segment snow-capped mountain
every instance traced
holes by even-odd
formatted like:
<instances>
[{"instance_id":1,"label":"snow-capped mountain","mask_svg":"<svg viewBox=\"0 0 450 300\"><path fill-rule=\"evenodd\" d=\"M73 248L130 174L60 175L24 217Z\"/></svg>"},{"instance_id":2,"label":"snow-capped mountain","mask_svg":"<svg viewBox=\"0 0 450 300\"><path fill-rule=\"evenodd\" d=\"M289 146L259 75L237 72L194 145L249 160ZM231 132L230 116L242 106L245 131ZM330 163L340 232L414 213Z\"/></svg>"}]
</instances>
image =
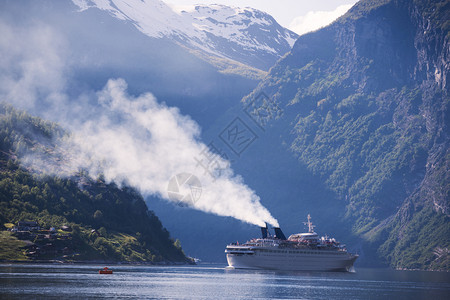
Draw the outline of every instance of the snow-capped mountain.
<instances>
[{"instance_id":1,"label":"snow-capped mountain","mask_svg":"<svg viewBox=\"0 0 450 300\"><path fill-rule=\"evenodd\" d=\"M235 61L262 70L268 70L275 62L279 58L290 50L298 36L294 33L281 26L268 14L252 8L240 8L221 5L198 5L173 9L160 0L71 0L83 11L92 8L96 8L107 11L116 18L133 23L141 32L152 38L168 38L193 51L203 58L216 57L212 60L217 62L217 58Z\"/></svg>"}]
</instances>

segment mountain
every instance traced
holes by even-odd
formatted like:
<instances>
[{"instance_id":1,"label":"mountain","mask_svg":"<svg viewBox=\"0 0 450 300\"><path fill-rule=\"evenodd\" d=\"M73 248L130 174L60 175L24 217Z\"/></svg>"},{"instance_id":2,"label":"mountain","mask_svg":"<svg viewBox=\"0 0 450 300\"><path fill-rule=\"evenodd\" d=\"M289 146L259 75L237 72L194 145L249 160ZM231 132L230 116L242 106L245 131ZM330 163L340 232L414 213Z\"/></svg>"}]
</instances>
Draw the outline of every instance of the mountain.
<instances>
[{"instance_id":1,"label":"mountain","mask_svg":"<svg viewBox=\"0 0 450 300\"><path fill-rule=\"evenodd\" d=\"M28 155L43 155L54 156L59 141L68 135L59 125L32 116L9 105L0 104L0 218L1 230L0 260L12 260L107 261L159 263L164 262L190 263L185 256L178 241L174 241L153 212L149 211L141 195L133 188L126 186L119 187L113 183L105 183L102 178L92 179L81 171L70 178L63 178L26 169L19 158ZM11 229L21 221L37 222L42 229L35 231L21 230L17 232L5 231L5 226Z\"/></svg>"},{"instance_id":2,"label":"mountain","mask_svg":"<svg viewBox=\"0 0 450 300\"><path fill-rule=\"evenodd\" d=\"M222 114L238 104L242 97L251 92L270 65L289 50L288 44L293 42L287 37L278 41L278 32L286 32L267 15L255 10L220 7L220 18L211 11L210 18L226 23L225 17L228 13L233 18L232 34L249 35L241 44L238 39L225 45L220 35L221 22L210 34L203 30L195 33L206 40L204 47L208 47L209 43L219 45L208 50L200 50L192 43L166 35L150 36L136 27L137 21L113 16L110 10L94 8L83 9L70 0L17 1L5 0L0 3L0 25L1 31L0 56L5 57L0 62L0 93L5 101L45 119L60 122L61 126L71 126L78 122L97 119L96 109L85 109L90 106L102 109L94 94L103 88L110 78L122 78L128 83L128 91L133 97L150 91L159 101L179 108L182 114L191 116L203 129L202 134L211 130ZM179 222L186 222L184 227L171 226L194 235L194 239L188 240L184 234L182 242L191 244L187 253L211 261L223 260L223 245L231 240L244 239L254 231L254 227L230 218L222 218L187 209L180 208L155 197L145 199L150 208L164 217L163 224L173 221L175 215L180 214ZM202 221L218 225L213 238L215 248L198 247L196 240L202 240L214 233L203 225ZM164 3L160 3L168 15L184 19L201 19L195 8L183 13L176 14L168 10ZM148 10L148 5L159 2L129 2L146 6L145 11L157 14L159 9ZM262 70L237 61L254 60L255 65L260 62ZM248 51L254 55L246 56L245 45L252 42L256 45ZM238 24L240 19L243 23L252 22L249 27ZM15 85L13 92L4 90ZM135 13L140 12L140 6L135 6ZM197 9L204 14L205 6ZM232 56L234 47L239 55ZM192 223L197 215L199 224ZM176 21L164 22L176 25ZM273 49L280 51L275 56ZM270 58L271 62L261 62ZM89 6L96 3L86 2Z\"/></svg>"},{"instance_id":3,"label":"mountain","mask_svg":"<svg viewBox=\"0 0 450 300\"><path fill-rule=\"evenodd\" d=\"M270 49L278 49L276 24L269 25L267 18L250 9L243 10L218 6L199 6L174 12L163 3L154 1L128 1L129 7L119 1L48 1L2 1L1 22L22 29L9 32L2 37L18 36L22 46L7 49L18 50L34 45L27 54L65 48L59 57L65 62L61 76L64 80L62 91L76 105L80 97L101 89L109 78L125 78L132 96L149 91L169 105L178 107L201 125L203 142L214 144L229 157L232 167L261 198L261 203L278 219L286 234L302 231L301 222L310 212L320 234L331 234L360 256L356 266L390 266L395 268L449 270L450 223L448 214L449 184L448 94L449 42L449 1L363 0L331 25L298 38L290 52L273 55ZM258 228L230 218L223 218L181 207L176 207L157 197L147 197L146 201L173 235L180 239L186 252L207 261L224 261L223 249L226 243L245 240L259 234ZM243 149L233 149L223 133L238 121L245 125L253 141ZM53 71L54 59L32 64L16 55L11 80L30 78L17 71L26 66L46 66L42 79ZM35 43L38 33L24 39L19 34L43 24L48 43L58 47L38 48L43 43ZM239 20L256 25L255 43L232 38L246 31ZM270 57L275 64L269 70L269 63L258 64L259 57ZM38 84L37 92L42 94L47 90ZM3 67L1 79L10 75ZM52 107L46 101L38 107ZM232 41L224 46L223 37ZM267 69L269 74L258 82ZM247 56L247 50L258 58Z\"/></svg>"},{"instance_id":4,"label":"mountain","mask_svg":"<svg viewBox=\"0 0 450 300\"><path fill-rule=\"evenodd\" d=\"M18 1L4 0L0 5L0 18L2 22L5 42L0 50L5 57L14 57L15 61L33 62L46 65L46 73L41 68L40 75L27 75L26 66L33 66L27 63L18 64L14 67L6 63L1 65L2 73L6 74L3 86L10 86L10 82L29 76L46 78L52 76L46 85L39 83L44 91L57 86L59 93L65 94L74 99L102 88L110 78L123 78L128 84L130 92L135 95L148 92L170 105L179 107L183 114L191 115L204 129L210 127L221 113L239 102L242 97L250 92L272 64L289 50L296 36L280 26L268 15L255 10L213 6L207 13L204 6L189 12L177 14L161 1L74 1L68 0ZM199 30L195 22L203 22L209 25ZM13 48L6 46L21 43L23 47ZM23 100L12 99L19 106ZM251 23L248 29L240 23ZM45 104L32 107L49 107ZM43 117L52 119L51 114ZM226 20L234 20L229 25Z\"/></svg>"},{"instance_id":5,"label":"mountain","mask_svg":"<svg viewBox=\"0 0 450 300\"><path fill-rule=\"evenodd\" d=\"M268 139L286 146L298 159L297 167L316 177L331 194L323 200L324 212L327 206L339 206L335 218L323 222L342 220L350 235L361 241L362 261L377 263L384 262L396 268L449 270L450 229L449 210L450 189L449 178L450 153L449 136L449 22L450 3L446 1L363 0L359 2L343 16L329 26L302 36L297 40L291 52L280 60L253 92L244 99L244 107L252 103L263 93L284 114L271 122ZM303 194L301 203L317 201L318 192L311 195ZM257 117L259 111L251 105L250 114Z\"/></svg>"},{"instance_id":6,"label":"mountain","mask_svg":"<svg viewBox=\"0 0 450 300\"><path fill-rule=\"evenodd\" d=\"M261 70L266 71L283 55L290 50L298 35L281 26L268 14L252 8L240 8L221 5L197 5L190 7L184 7L177 13L162 1L158 0L133 1L113 0L73 0L80 8L81 12L89 9L96 8L106 11L111 15L117 18L131 23L147 36L157 38L166 38L187 48L200 57L205 59L224 70L233 71L232 66L243 64Z\"/></svg>"},{"instance_id":7,"label":"mountain","mask_svg":"<svg viewBox=\"0 0 450 300\"><path fill-rule=\"evenodd\" d=\"M349 12L327 27L300 37L290 52L273 66L268 75L253 92L244 98L242 104L227 111L204 133L205 139L228 154L234 170L245 178L245 182L261 196L261 201L277 219L286 234L304 231L301 225L309 212L312 216L318 233L331 235L347 245L348 249L361 255L355 266L389 266L400 269L448 270L450 241L449 198L449 99L448 95L449 61L449 1L393 1L359 1ZM227 220L218 220L196 213L178 209L169 212L162 203L154 207L166 226L182 241L188 252L213 260L223 260L221 251L226 243L258 236L258 229L234 224ZM219 137L235 118L239 119L256 138L239 156Z\"/></svg>"}]
</instances>

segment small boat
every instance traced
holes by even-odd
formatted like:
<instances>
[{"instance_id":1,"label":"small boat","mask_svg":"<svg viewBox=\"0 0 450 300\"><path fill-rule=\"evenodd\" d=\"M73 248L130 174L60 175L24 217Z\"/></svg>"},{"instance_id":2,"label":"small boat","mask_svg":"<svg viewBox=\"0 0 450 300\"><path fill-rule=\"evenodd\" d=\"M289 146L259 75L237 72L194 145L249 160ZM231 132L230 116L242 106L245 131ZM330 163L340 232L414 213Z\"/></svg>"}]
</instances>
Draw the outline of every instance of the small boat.
<instances>
[{"instance_id":1,"label":"small boat","mask_svg":"<svg viewBox=\"0 0 450 300\"><path fill-rule=\"evenodd\" d=\"M112 273L114 272L106 267L104 268L100 270L99 269L99 274L114 274Z\"/></svg>"}]
</instances>

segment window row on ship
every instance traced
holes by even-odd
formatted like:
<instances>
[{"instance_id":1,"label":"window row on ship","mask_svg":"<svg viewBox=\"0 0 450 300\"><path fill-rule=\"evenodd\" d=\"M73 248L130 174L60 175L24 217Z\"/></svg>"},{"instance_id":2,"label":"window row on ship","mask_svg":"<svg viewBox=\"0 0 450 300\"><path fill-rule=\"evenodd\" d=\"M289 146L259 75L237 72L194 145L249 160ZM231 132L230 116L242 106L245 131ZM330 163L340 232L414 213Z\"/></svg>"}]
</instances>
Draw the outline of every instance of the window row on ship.
<instances>
[{"instance_id":1,"label":"window row on ship","mask_svg":"<svg viewBox=\"0 0 450 300\"><path fill-rule=\"evenodd\" d=\"M315 250L307 251L300 251L282 250L277 250L259 249L255 250L259 252L272 253L281 253L300 254L324 254L328 255L332 254L334 255L338 255L342 254L341 252L333 251L327 251L319 250L313 251Z\"/></svg>"}]
</instances>

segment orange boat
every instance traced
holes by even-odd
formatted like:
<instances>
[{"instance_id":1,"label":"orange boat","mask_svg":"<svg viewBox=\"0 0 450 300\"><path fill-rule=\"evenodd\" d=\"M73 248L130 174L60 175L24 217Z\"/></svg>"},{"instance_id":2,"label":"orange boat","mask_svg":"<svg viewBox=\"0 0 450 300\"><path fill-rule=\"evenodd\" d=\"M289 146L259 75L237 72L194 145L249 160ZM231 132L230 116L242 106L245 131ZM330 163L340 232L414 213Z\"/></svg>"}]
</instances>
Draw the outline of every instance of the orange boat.
<instances>
[{"instance_id":1,"label":"orange boat","mask_svg":"<svg viewBox=\"0 0 450 300\"><path fill-rule=\"evenodd\" d=\"M106 267L104 268L100 270L99 269L99 274L114 274L112 273L114 272Z\"/></svg>"}]
</instances>

